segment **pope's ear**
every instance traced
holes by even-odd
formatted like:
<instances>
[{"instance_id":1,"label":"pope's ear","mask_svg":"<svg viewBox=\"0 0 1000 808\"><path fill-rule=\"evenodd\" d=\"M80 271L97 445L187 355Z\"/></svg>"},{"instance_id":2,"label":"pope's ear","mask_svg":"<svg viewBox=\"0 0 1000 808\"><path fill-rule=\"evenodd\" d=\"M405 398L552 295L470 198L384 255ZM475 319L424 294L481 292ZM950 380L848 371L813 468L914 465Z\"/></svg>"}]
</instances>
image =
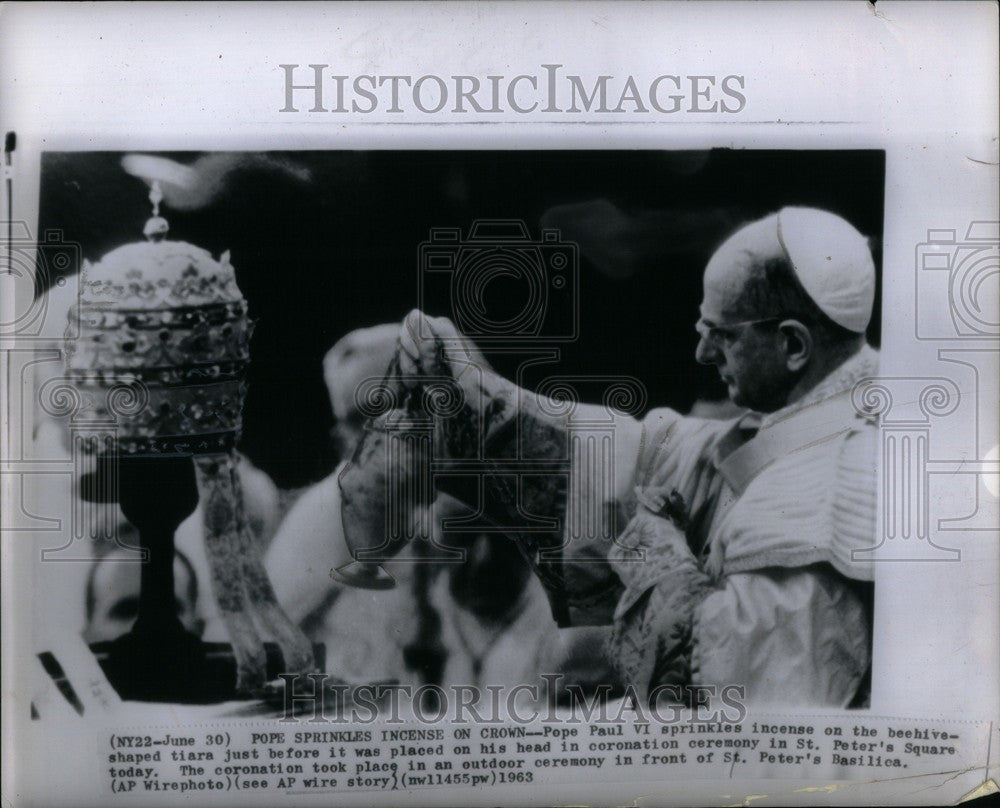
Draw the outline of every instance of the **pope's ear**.
<instances>
[{"instance_id":1,"label":"pope's ear","mask_svg":"<svg viewBox=\"0 0 1000 808\"><path fill-rule=\"evenodd\" d=\"M808 327L799 321L790 319L780 322L779 330L783 336L786 356L786 365L789 371L800 371L808 362L814 349L814 339Z\"/></svg>"}]
</instances>

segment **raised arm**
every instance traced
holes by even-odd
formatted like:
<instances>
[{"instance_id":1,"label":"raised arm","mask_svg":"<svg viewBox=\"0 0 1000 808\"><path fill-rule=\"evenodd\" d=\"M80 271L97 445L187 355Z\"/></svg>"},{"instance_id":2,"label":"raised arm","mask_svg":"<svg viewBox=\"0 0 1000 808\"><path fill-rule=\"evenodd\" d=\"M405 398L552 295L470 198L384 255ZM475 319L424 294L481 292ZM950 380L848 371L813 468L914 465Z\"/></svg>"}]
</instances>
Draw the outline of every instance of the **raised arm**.
<instances>
[{"instance_id":1,"label":"raised arm","mask_svg":"<svg viewBox=\"0 0 1000 808\"><path fill-rule=\"evenodd\" d=\"M616 529L614 511L633 481L642 432L634 418L605 405L570 405L524 390L495 373L449 321L413 312L405 318L396 355L383 383L383 412L374 415L352 459L339 476L344 536L356 559L376 561L392 556L415 532L410 515L429 504L437 488L457 498L516 541L546 587L561 625L608 621L618 583L606 560ZM597 591L604 609L600 616L584 616L581 611L589 609Z\"/></svg>"}]
</instances>

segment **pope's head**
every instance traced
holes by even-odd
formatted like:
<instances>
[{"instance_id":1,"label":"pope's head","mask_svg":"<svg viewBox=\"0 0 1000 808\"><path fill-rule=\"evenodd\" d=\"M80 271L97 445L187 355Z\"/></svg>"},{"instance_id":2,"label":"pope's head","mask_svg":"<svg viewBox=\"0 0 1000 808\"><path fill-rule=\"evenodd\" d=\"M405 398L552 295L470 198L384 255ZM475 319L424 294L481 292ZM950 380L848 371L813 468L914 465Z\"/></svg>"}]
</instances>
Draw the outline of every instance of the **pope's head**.
<instances>
[{"instance_id":1,"label":"pope's head","mask_svg":"<svg viewBox=\"0 0 1000 808\"><path fill-rule=\"evenodd\" d=\"M862 346L871 316L876 274L867 240L847 221L827 211L805 208L786 208L736 230L711 257L704 274L696 356L699 363L715 365L734 403L761 412L772 412L798 399Z\"/></svg>"}]
</instances>

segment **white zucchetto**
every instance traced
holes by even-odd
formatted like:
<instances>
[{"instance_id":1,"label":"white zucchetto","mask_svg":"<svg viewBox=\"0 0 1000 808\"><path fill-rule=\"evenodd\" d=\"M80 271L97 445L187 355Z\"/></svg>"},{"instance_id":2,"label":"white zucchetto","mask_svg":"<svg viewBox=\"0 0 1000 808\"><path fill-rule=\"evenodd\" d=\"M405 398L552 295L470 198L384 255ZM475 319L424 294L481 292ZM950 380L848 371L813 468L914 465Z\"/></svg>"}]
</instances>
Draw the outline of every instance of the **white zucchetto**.
<instances>
[{"instance_id":1,"label":"white zucchetto","mask_svg":"<svg viewBox=\"0 0 1000 808\"><path fill-rule=\"evenodd\" d=\"M787 207L774 215L778 239L800 282L811 298L830 319L852 332L863 333L870 322L875 292L875 268L867 239L846 220L830 212L813 208Z\"/></svg>"},{"instance_id":2,"label":"white zucchetto","mask_svg":"<svg viewBox=\"0 0 1000 808\"><path fill-rule=\"evenodd\" d=\"M788 207L745 225L728 238L710 259L705 275L735 267L747 269L758 263L780 257L786 257L807 294L832 321L853 332L864 333L871 319L875 288L875 269L867 238L840 216L824 210L802 207Z\"/></svg>"}]
</instances>

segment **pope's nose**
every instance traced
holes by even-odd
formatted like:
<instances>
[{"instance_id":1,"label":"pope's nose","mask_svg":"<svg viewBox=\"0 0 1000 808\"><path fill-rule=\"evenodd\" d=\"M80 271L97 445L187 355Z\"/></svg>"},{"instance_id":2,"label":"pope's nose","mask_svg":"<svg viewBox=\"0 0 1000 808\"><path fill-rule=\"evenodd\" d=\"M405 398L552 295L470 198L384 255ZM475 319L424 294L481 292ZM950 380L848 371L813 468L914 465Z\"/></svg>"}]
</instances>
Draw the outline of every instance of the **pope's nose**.
<instances>
[{"instance_id":1,"label":"pope's nose","mask_svg":"<svg viewBox=\"0 0 1000 808\"><path fill-rule=\"evenodd\" d=\"M696 361L702 364L719 364L721 360L721 354L717 347L703 337L700 337L696 348L695 355Z\"/></svg>"}]
</instances>

